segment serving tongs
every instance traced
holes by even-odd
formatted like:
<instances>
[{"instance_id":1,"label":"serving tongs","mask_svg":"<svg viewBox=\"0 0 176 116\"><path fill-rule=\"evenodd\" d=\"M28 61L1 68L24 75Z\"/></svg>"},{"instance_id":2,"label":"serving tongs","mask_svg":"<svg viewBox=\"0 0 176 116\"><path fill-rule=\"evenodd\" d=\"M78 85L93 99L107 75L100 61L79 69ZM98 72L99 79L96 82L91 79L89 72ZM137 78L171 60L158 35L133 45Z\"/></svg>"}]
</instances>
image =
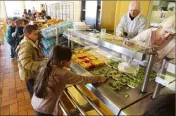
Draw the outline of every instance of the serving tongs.
<instances>
[{"instance_id":1,"label":"serving tongs","mask_svg":"<svg viewBox=\"0 0 176 116\"><path fill-rule=\"evenodd\" d=\"M110 66L106 61L105 63L108 67L113 69L113 66Z\"/></svg>"}]
</instances>

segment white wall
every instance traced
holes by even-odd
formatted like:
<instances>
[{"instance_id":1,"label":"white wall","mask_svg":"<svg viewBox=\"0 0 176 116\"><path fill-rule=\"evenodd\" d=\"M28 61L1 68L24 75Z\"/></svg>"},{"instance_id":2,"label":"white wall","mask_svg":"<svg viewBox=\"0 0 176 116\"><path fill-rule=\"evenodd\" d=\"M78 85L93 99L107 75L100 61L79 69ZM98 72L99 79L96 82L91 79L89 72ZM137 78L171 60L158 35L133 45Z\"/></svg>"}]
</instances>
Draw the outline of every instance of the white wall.
<instances>
[{"instance_id":1,"label":"white wall","mask_svg":"<svg viewBox=\"0 0 176 116\"><path fill-rule=\"evenodd\" d=\"M25 8L24 1L5 1L6 10L8 18L9 17L11 17L16 16L21 17Z\"/></svg>"},{"instance_id":2,"label":"white wall","mask_svg":"<svg viewBox=\"0 0 176 116\"><path fill-rule=\"evenodd\" d=\"M5 6L5 2L4 1L0 1L0 18L6 19L7 16Z\"/></svg>"},{"instance_id":3,"label":"white wall","mask_svg":"<svg viewBox=\"0 0 176 116\"><path fill-rule=\"evenodd\" d=\"M25 1L25 7L28 11L29 8L32 12L33 7L36 7L35 2L36 1Z\"/></svg>"}]
</instances>

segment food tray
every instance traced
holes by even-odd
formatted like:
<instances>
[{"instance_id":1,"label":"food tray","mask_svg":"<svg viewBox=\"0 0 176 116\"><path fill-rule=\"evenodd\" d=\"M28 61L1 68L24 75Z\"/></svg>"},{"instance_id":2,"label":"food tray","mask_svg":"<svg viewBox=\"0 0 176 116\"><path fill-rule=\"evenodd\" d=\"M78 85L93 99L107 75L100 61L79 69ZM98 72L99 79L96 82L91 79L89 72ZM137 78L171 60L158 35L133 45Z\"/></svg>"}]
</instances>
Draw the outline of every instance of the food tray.
<instances>
[{"instance_id":1,"label":"food tray","mask_svg":"<svg viewBox=\"0 0 176 116\"><path fill-rule=\"evenodd\" d=\"M117 68L119 63L120 63L121 60L115 61L117 60L111 59L111 61L107 62L104 63L109 67L113 69L118 70L118 68Z\"/></svg>"},{"instance_id":2,"label":"food tray","mask_svg":"<svg viewBox=\"0 0 176 116\"><path fill-rule=\"evenodd\" d=\"M73 55L72 59L76 62L82 67L88 70L93 69L99 67L100 67L105 64L105 61L107 61L106 58L101 57L103 56L98 56L101 58L97 58L97 56L90 54L89 51L91 51L91 48L87 48L89 47L75 50Z\"/></svg>"},{"instance_id":3,"label":"food tray","mask_svg":"<svg viewBox=\"0 0 176 116\"><path fill-rule=\"evenodd\" d=\"M103 66L95 68L95 69L90 70L88 71L94 75L98 75L105 76L107 71L111 69L105 65L103 65Z\"/></svg>"},{"instance_id":4,"label":"food tray","mask_svg":"<svg viewBox=\"0 0 176 116\"><path fill-rule=\"evenodd\" d=\"M115 70L111 68L111 65L110 67L106 65L103 66L103 67L92 70L89 72L93 74L93 75L109 76L108 77L109 79L107 80L106 85L110 87L111 89L116 90L120 90L126 86L131 87L129 88L134 88L140 85L141 85L144 80L144 76L145 68L143 67L142 66L139 72L136 76L124 73L121 73L117 71L119 70ZM123 87L121 86L114 87L110 86L109 86L108 82L110 82L110 80L114 82L115 83L117 81L119 81L123 83ZM151 80L155 77L156 73L152 72L151 76L153 77L149 79ZM108 69L109 71L107 75L106 75L107 71ZM131 84L134 83L136 84Z\"/></svg>"},{"instance_id":5,"label":"food tray","mask_svg":"<svg viewBox=\"0 0 176 116\"><path fill-rule=\"evenodd\" d=\"M125 85L124 84L119 82L120 81L113 80L115 79L109 78L111 79L108 79L105 83L108 87L115 91L116 90L120 91L124 86L127 86ZM116 84L116 87L111 86L110 83L115 83L120 85L117 86Z\"/></svg>"},{"instance_id":6,"label":"food tray","mask_svg":"<svg viewBox=\"0 0 176 116\"><path fill-rule=\"evenodd\" d=\"M107 81L104 83L113 90L119 90L117 91L121 90L124 86L128 86L126 85L126 81L128 77L125 76L128 76L122 73L120 73L116 70L112 69L106 65L103 66L103 67L91 70L90 73L94 74L92 75L96 75L107 76L108 77ZM115 83L119 86L116 87L113 87L108 84L110 83Z\"/></svg>"}]
</instances>

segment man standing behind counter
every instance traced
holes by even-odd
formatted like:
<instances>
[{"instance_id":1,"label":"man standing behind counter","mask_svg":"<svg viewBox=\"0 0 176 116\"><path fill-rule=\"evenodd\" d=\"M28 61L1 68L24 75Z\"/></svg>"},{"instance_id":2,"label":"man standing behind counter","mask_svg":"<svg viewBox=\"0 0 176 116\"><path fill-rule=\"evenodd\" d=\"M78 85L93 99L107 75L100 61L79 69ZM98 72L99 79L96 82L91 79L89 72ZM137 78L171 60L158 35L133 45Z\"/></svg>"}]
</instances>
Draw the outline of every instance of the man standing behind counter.
<instances>
[{"instance_id":1,"label":"man standing behind counter","mask_svg":"<svg viewBox=\"0 0 176 116\"><path fill-rule=\"evenodd\" d=\"M128 38L132 38L141 32L146 29L146 22L145 18L140 12L140 2L136 1L132 1L129 5L129 10L127 14L123 15L118 26L116 30L116 35L119 36Z\"/></svg>"}]
</instances>

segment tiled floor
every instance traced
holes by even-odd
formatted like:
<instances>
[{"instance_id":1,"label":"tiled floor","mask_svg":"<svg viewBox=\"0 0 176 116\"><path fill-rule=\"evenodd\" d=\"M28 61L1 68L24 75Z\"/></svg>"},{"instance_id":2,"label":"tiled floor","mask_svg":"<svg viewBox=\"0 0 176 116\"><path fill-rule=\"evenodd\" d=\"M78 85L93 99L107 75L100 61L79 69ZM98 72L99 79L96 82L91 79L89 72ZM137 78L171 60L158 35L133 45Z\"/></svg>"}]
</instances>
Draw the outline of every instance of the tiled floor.
<instances>
[{"instance_id":1,"label":"tiled floor","mask_svg":"<svg viewBox=\"0 0 176 116\"><path fill-rule=\"evenodd\" d=\"M10 50L8 45L6 44L4 45L0 45L0 115L34 115L34 112L30 103L30 98L26 88L25 82L20 80L18 73L17 61L11 59L10 56Z\"/></svg>"}]
</instances>

